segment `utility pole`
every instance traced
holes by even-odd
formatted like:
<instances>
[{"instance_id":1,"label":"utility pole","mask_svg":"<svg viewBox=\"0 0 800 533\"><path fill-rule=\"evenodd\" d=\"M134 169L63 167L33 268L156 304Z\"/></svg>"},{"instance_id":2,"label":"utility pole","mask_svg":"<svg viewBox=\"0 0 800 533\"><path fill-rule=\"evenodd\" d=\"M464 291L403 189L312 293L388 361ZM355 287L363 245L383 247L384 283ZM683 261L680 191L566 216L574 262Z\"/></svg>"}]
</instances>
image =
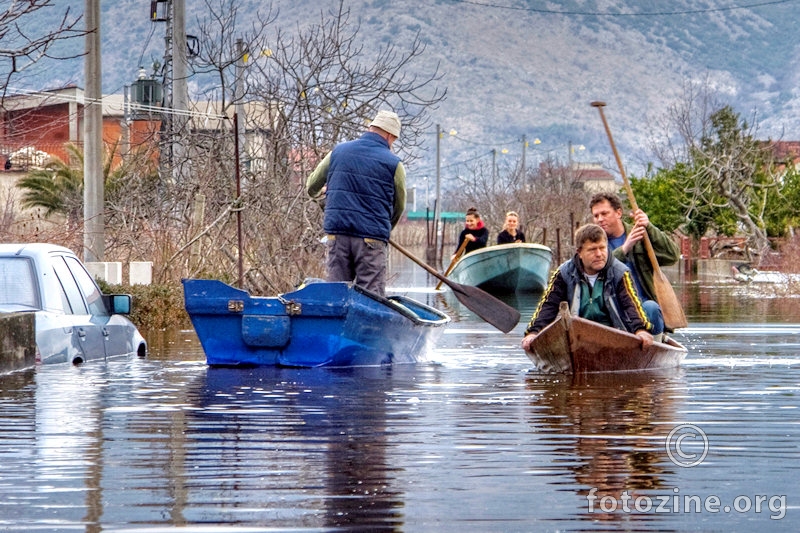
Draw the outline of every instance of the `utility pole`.
<instances>
[{"instance_id":1,"label":"utility pole","mask_svg":"<svg viewBox=\"0 0 800 533\"><path fill-rule=\"evenodd\" d=\"M86 40L84 111L84 221L83 258L85 262L103 262L104 250L104 181L102 159L102 110L100 8L100 0L85 0Z\"/></svg>"},{"instance_id":2,"label":"utility pole","mask_svg":"<svg viewBox=\"0 0 800 533\"><path fill-rule=\"evenodd\" d=\"M242 39L236 39L236 56L234 88L234 104L235 112L238 117L236 134L239 143L240 151L246 152L245 140L246 126L246 118L244 106L244 83L245 55L246 51ZM241 164L241 154L237 164Z\"/></svg>"},{"instance_id":3,"label":"utility pole","mask_svg":"<svg viewBox=\"0 0 800 533\"><path fill-rule=\"evenodd\" d=\"M496 180L497 171L497 167L496 158L497 152L496 148L491 150L492 156L492 172L491 176L492 180L492 191L494 191L494 187Z\"/></svg>"},{"instance_id":4,"label":"utility pole","mask_svg":"<svg viewBox=\"0 0 800 533\"><path fill-rule=\"evenodd\" d=\"M173 0L173 19L172 52L173 63L172 74L172 107L174 128L171 139L173 156L173 176L178 182L183 174L183 169L187 162L183 142L181 137L187 134L189 119L188 115L187 52L185 12L185 0Z\"/></svg>"},{"instance_id":5,"label":"utility pole","mask_svg":"<svg viewBox=\"0 0 800 533\"><path fill-rule=\"evenodd\" d=\"M436 264L439 264L439 256L438 252L439 248L438 241L440 231L441 209L440 195L441 189L441 157L440 152L441 132L441 128L440 124L437 124L436 129L436 184L434 208L434 230L435 234L434 241L434 253L433 257ZM444 236L442 233L442 247L444 243Z\"/></svg>"},{"instance_id":6,"label":"utility pole","mask_svg":"<svg viewBox=\"0 0 800 533\"><path fill-rule=\"evenodd\" d=\"M568 166L571 170L572 169L573 157L573 149L572 140L568 141Z\"/></svg>"},{"instance_id":7,"label":"utility pole","mask_svg":"<svg viewBox=\"0 0 800 533\"><path fill-rule=\"evenodd\" d=\"M164 67L164 104L165 112L162 118L164 125L161 170L162 178L170 175L174 181L180 178L185 161L185 152L178 136L186 133L188 123L187 42L185 30L185 0L162 0L159 4L166 4L162 18L152 20L166 21Z\"/></svg>"},{"instance_id":8,"label":"utility pole","mask_svg":"<svg viewBox=\"0 0 800 533\"><path fill-rule=\"evenodd\" d=\"M245 129L244 123L245 117L243 99L244 54L245 52L243 43L241 39L236 40L236 52L237 56L236 63L234 94L234 101L235 111L234 115L235 141L235 167L236 189L236 201L239 202L241 198L241 152L244 147ZM238 277L239 289L244 289L243 258L243 246L242 213L241 209L236 210L238 252L237 257Z\"/></svg>"}]
</instances>

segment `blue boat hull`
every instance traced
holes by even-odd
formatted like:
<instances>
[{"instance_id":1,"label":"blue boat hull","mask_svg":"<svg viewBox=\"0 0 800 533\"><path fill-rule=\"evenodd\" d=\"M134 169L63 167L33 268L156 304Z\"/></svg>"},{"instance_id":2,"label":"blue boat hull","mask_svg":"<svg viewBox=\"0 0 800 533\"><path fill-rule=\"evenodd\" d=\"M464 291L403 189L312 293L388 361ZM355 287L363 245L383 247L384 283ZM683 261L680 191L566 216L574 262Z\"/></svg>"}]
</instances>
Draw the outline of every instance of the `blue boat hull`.
<instances>
[{"instance_id":1,"label":"blue boat hull","mask_svg":"<svg viewBox=\"0 0 800 533\"><path fill-rule=\"evenodd\" d=\"M458 283L477 287L491 293L540 292L546 287L552 260L552 251L546 246L529 243L515 243L489 246L466 254L456 263L449 277Z\"/></svg>"},{"instance_id":2,"label":"blue boat hull","mask_svg":"<svg viewBox=\"0 0 800 533\"><path fill-rule=\"evenodd\" d=\"M278 366L303 367L334 366L368 366L417 362L425 358L450 319L447 315L436 309L402 296L381 297L351 284L342 282L312 282L297 290L274 297L256 297L216 280L183 279L185 306L206 355L207 364L214 366Z\"/></svg>"}]
</instances>

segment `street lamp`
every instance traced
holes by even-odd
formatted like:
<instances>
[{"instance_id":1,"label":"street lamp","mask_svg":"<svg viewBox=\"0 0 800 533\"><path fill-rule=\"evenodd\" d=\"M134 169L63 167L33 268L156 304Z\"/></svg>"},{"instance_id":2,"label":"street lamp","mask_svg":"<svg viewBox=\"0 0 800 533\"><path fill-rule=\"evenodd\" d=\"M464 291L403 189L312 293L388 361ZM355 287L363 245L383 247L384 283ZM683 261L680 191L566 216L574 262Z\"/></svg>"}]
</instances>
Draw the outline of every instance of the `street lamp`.
<instances>
[{"instance_id":1,"label":"street lamp","mask_svg":"<svg viewBox=\"0 0 800 533\"><path fill-rule=\"evenodd\" d=\"M526 162L526 154L529 144L525 135L522 135L522 146L521 169L521 173L523 177L525 176L527 171ZM538 137L533 140L533 145L538 145L542 142Z\"/></svg>"},{"instance_id":2,"label":"street lamp","mask_svg":"<svg viewBox=\"0 0 800 533\"><path fill-rule=\"evenodd\" d=\"M438 254L438 240L440 227L441 211L441 204L440 200L441 188L441 160L440 141L443 136L440 124L436 124L436 182L434 212L434 241L433 250L430 250L429 256L432 255L434 262L442 262ZM456 136L457 132L454 127L448 132L452 136ZM442 234L442 240L444 238Z\"/></svg>"}]
</instances>

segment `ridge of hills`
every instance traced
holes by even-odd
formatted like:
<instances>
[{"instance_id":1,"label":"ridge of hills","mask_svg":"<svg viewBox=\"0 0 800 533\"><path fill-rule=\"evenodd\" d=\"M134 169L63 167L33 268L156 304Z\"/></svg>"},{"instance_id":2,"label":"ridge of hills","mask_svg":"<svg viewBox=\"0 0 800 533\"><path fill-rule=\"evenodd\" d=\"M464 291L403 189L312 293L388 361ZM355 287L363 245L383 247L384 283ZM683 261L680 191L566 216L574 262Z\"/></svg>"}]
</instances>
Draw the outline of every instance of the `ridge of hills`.
<instances>
[{"instance_id":1,"label":"ridge of hills","mask_svg":"<svg viewBox=\"0 0 800 533\"><path fill-rule=\"evenodd\" d=\"M798 45L800 0L708 0L700 4L692 0L407 0L343 0L367 51L391 42L401 49L418 34L427 47L423 56L412 65L423 74L438 67L448 96L431 114L432 122L459 133L442 144L442 164L451 166L506 149L509 157L519 159L523 134L530 143L527 156L532 165L548 156L566 160L570 146L586 149L573 154L578 161L600 161L611 170L615 168L601 122L589 103L595 99L607 102L606 114L626 165L643 165L652 160L649 146L653 135L663 135L656 124L671 104L681 100L687 82L707 83L748 122L758 124L758 138L800 139L800 107ZM138 0L102 2L103 93L117 93L135 80L138 69L163 60L165 25L149 21L149 3ZM275 0L270 4L277 16L274 24L284 32L314 23L336 11L340 0ZM82 58L41 64L22 80L26 89L50 89L72 84L84 87ZM186 0L187 33L196 33L199 20L231 0ZM74 15L83 13L84 0L63 0L29 25L49 25L68 5ZM409 170L418 175L433 174L434 134L426 150ZM271 6L256 0L235 0L241 25L251 24L248 15ZM68 44L82 52L83 41ZM190 80L190 87L203 82Z\"/></svg>"}]
</instances>

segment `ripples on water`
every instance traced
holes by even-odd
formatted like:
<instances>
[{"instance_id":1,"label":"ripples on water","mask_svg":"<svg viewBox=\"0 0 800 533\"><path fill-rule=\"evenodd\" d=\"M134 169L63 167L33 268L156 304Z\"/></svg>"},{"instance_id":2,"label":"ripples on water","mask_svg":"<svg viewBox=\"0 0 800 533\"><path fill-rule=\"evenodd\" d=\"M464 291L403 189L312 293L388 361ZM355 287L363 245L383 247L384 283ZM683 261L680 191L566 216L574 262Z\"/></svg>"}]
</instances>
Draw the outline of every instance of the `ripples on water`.
<instances>
[{"instance_id":1,"label":"ripples on water","mask_svg":"<svg viewBox=\"0 0 800 533\"><path fill-rule=\"evenodd\" d=\"M797 507L799 321L763 322L772 311L739 309L740 322L689 319L692 325L675 336L691 350L680 369L655 373L570 377L537 375L518 346L524 323L509 335L496 332L451 302L435 301L455 317L428 362L410 366L334 370L250 369L208 369L191 332L176 332L153 344L151 357L76 366L57 365L0 377L0 530L21 531L378 531L684 531L790 530ZM693 423L708 435L708 455L700 465L685 469L672 462L665 445L668 434L681 423ZM719 497L722 507L758 495L774 498L761 503L761 512L684 512L683 497ZM677 513L621 512L621 502L627 493L630 507L663 497L680 500ZM590 512L588 497L593 494L618 510L603 513L598 498ZM702 453L702 441L687 439L684 452ZM534 303L522 301L523 323Z\"/></svg>"}]
</instances>

